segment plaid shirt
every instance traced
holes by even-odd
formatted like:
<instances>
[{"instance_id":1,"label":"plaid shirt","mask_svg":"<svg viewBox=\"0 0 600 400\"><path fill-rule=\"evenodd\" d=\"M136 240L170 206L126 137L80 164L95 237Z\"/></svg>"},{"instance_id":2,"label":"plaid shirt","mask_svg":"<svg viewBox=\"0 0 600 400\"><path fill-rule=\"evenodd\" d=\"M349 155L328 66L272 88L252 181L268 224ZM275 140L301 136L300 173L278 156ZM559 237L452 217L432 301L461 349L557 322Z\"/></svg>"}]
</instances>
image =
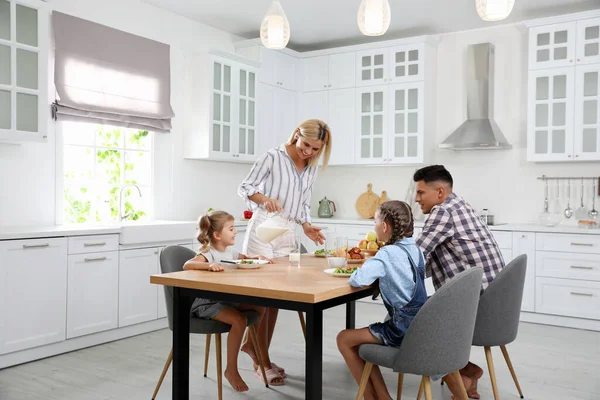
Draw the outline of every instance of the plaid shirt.
<instances>
[{"instance_id":1,"label":"plaid shirt","mask_svg":"<svg viewBox=\"0 0 600 400\"><path fill-rule=\"evenodd\" d=\"M434 207L426 221L422 232L416 242L423 251L426 261L427 270L431 272L433 283L436 289L442 286L446 280L471 267L479 266L483 268L482 291L486 289L495 276L504 266L504 261L498 246L486 224L482 223L472 206L452 192L442 204Z\"/></svg>"}]
</instances>

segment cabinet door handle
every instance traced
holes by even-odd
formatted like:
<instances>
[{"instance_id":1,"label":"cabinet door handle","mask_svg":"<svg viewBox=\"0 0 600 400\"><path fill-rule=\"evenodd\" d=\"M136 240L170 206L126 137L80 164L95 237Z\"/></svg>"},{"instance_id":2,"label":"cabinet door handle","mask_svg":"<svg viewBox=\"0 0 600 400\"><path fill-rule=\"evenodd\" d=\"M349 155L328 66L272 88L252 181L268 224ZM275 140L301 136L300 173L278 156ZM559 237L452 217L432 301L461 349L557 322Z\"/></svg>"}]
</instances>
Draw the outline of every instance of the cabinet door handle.
<instances>
[{"instance_id":1,"label":"cabinet door handle","mask_svg":"<svg viewBox=\"0 0 600 400\"><path fill-rule=\"evenodd\" d=\"M45 248L50 246L50 244L48 243L43 243L45 244L32 245L28 245L26 244L22 246L24 249L41 248Z\"/></svg>"},{"instance_id":2,"label":"cabinet door handle","mask_svg":"<svg viewBox=\"0 0 600 400\"><path fill-rule=\"evenodd\" d=\"M570 292L571 295L579 296L592 297L593 297L593 294L589 293L574 292Z\"/></svg>"},{"instance_id":3,"label":"cabinet door handle","mask_svg":"<svg viewBox=\"0 0 600 400\"><path fill-rule=\"evenodd\" d=\"M106 244L106 242L98 242L96 243L84 243L84 247L90 247L105 246Z\"/></svg>"},{"instance_id":4,"label":"cabinet door handle","mask_svg":"<svg viewBox=\"0 0 600 400\"><path fill-rule=\"evenodd\" d=\"M96 258L84 258L84 262L89 262L106 261L107 259L107 257L98 257Z\"/></svg>"},{"instance_id":5,"label":"cabinet door handle","mask_svg":"<svg viewBox=\"0 0 600 400\"><path fill-rule=\"evenodd\" d=\"M585 243L571 242L570 245L573 246L579 246L592 247L595 246L591 243Z\"/></svg>"},{"instance_id":6,"label":"cabinet door handle","mask_svg":"<svg viewBox=\"0 0 600 400\"><path fill-rule=\"evenodd\" d=\"M571 265L570 268L574 269L578 269L593 270L594 268L589 266L585 266Z\"/></svg>"}]
</instances>

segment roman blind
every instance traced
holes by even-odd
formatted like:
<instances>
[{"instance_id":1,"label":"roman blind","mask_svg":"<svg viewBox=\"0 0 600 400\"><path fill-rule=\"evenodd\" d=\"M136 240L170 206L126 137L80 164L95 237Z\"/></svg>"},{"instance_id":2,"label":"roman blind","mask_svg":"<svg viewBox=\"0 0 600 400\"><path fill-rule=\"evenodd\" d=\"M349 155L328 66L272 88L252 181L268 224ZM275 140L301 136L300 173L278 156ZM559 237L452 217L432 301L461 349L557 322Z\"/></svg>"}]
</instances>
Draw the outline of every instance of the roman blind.
<instances>
[{"instance_id":1,"label":"roman blind","mask_svg":"<svg viewBox=\"0 0 600 400\"><path fill-rule=\"evenodd\" d=\"M55 58L54 80L56 89L56 97L52 107L54 120L86 121L94 123L119 126L161 132L171 132L171 119L174 115L170 102L170 46L165 44L55 11L52 18L54 34Z\"/></svg>"}]
</instances>

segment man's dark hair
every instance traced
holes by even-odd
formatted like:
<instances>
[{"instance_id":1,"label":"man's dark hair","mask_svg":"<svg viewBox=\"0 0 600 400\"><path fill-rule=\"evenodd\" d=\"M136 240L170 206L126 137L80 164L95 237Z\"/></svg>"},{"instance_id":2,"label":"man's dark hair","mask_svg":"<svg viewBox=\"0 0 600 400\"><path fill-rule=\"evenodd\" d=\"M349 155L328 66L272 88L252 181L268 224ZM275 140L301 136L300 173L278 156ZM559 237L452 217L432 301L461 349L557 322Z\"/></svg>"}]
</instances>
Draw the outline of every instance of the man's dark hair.
<instances>
[{"instance_id":1,"label":"man's dark hair","mask_svg":"<svg viewBox=\"0 0 600 400\"><path fill-rule=\"evenodd\" d=\"M447 169L442 165L433 165L424 167L416 171L412 179L416 182L423 180L426 183L434 182L439 181L447 183L452 189L453 183L453 179L451 175Z\"/></svg>"}]
</instances>

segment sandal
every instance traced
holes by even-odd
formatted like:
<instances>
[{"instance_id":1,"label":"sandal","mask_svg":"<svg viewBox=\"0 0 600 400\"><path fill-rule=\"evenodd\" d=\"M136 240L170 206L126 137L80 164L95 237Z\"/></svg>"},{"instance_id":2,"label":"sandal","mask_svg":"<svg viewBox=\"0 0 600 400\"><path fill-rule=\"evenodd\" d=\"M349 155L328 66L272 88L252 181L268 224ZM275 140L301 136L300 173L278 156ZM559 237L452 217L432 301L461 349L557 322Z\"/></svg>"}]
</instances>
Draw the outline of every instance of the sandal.
<instances>
[{"instance_id":1,"label":"sandal","mask_svg":"<svg viewBox=\"0 0 600 400\"><path fill-rule=\"evenodd\" d=\"M270 369L266 369L265 372L268 384L271 386L280 386L284 385L284 379L274 367ZM260 367L255 370L255 376L262 382L264 382L263 376Z\"/></svg>"},{"instance_id":2,"label":"sandal","mask_svg":"<svg viewBox=\"0 0 600 400\"><path fill-rule=\"evenodd\" d=\"M280 367L276 364L272 362L271 363L272 367L277 370L282 377L285 378L287 377L287 374L286 374L284 369Z\"/></svg>"}]
</instances>

